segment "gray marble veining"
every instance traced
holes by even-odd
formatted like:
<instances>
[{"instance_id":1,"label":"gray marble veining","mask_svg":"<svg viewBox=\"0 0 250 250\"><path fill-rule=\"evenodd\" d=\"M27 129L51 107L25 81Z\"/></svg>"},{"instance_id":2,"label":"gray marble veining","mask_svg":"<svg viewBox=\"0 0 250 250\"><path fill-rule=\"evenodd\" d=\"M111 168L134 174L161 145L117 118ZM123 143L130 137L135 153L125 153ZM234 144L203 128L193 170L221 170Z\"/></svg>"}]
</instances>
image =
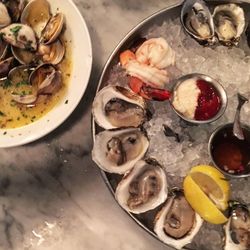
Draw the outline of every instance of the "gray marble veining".
<instances>
[{"instance_id":1,"label":"gray marble veining","mask_svg":"<svg viewBox=\"0 0 250 250\"><path fill-rule=\"evenodd\" d=\"M29 145L10 149L0 149L0 156L0 250L91 250L107 249L112 250L126 250L135 249L139 250L170 249L159 242L142 230L116 203L103 182L97 168L91 160L90 152L92 147L90 114L91 104L97 85L98 77L105 62L115 46L129 30L144 18L156 11L171 4L178 2L178 0L146 0L126 0L75 0L88 25L93 45L94 58L92 74L87 91L80 104L67 121L51 134Z\"/></svg>"}]
</instances>

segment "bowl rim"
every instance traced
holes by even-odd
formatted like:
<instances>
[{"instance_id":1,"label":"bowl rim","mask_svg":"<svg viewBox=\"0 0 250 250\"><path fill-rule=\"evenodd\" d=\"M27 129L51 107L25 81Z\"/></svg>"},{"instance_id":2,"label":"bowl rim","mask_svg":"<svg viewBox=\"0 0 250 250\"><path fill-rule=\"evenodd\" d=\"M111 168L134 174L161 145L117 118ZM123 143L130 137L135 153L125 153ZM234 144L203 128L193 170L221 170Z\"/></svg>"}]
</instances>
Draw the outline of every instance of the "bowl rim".
<instances>
[{"instance_id":1,"label":"bowl rim","mask_svg":"<svg viewBox=\"0 0 250 250\"><path fill-rule=\"evenodd\" d=\"M209 138L208 145L208 149L209 155L212 161L212 162L217 169L225 175L232 178L242 178L249 177L250 175L250 171L246 174L240 174L234 175L236 174L231 174L225 171L218 166L215 161L212 152L212 144L215 137L219 132L225 128L232 127L233 127L233 123L226 123L216 128L212 133ZM241 124L242 128L249 131L250 133L250 126L246 124Z\"/></svg>"}]
</instances>

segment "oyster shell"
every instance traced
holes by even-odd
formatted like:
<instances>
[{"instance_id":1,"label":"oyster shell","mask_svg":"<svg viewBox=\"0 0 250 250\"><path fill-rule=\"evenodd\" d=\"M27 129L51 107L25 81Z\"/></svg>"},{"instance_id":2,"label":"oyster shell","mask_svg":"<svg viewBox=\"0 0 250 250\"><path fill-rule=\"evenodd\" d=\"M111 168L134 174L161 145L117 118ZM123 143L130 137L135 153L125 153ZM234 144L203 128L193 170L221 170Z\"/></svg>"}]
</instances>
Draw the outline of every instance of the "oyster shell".
<instances>
[{"instance_id":1,"label":"oyster shell","mask_svg":"<svg viewBox=\"0 0 250 250\"><path fill-rule=\"evenodd\" d=\"M8 13L8 11L6 7L3 3L0 2L0 28L2 28L9 25L11 23L11 19Z\"/></svg>"},{"instance_id":2,"label":"oyster shell","mask_svg":"<svg viewBox=\"0 0 250 250\"><path fill-rule=\"evenodd\" d=\"M126 172L132 168L136 162L142 158L146 152L148 148L149 144L147 137L139 129L135 128L127 128L129 129L117 130L103 131L96 136L94 145L92 153L92 158L101 169L108 172L122 174Z\"/></svg>"},{"instance_id":3,"label":"oyster shell","mask_svg":"<svg viewBox=\"0 0 250 250\"><path fill-rule=\"evenodd\" d=\"M122 127L137 127L141 125L145 121L147 116L146 111L146 104L143 98L139 96L133 92L129 89L123 87L117 86L107 86L100 91L96 96L93 103L92 109L92 113L94 118L98 125L106 129L110 129Z\"/></svg>"},{"instance_id":4,"label":"oyster shell","mask_svg":"<svg viewBox=\"0 0 250 250\"><path fill-rule=\"evenodd\" d=\"M183 5L181 12L181 22L186 31L192 36L199 41L207 43L212 44L215 42L214 31L214 25L212 16L206 4L203 0L186 0L184 4Z\"/></svg>"},{"instance_id":5,"label":"oyster shell","mask_svg":"<svg viewBox=\"0 0 250 250\"><path fill-rule=\"evenodd\" d=\"M29 2L24 9L21 16L21 23L28 25L34 30L38 38L39 37L40 37L42 31L45 27L51 17L50 10L50 5L47 0L31 0L33 1L29 1Z\"/></svg>"},{"instance_id":6,"label":"oyster shell","mask_svg":"<svg viewBox=\"0 0 250 250\"><path fill-rule=\"evenodd\" d=\"M239 6L235 4L231 3L230 4L226 4L217 6L214 10L213 17L214 21L215 31L217 35L219 40L223 43L228 46L235 45L237 45L240 39L241 34L244 32L245 26L245 17L243 9Z\"/></svg>"},{"instance_id":7,"label":"oyster shell","mask_svg":"<svg viewBox=\"0 0 250 250\"><path fill-rule=\"evenodd\" d=\"M176 249L180 249L187 244L191 243L192 239L198 232L203 222L201 218L191 207L186 200L182 191L178 190L175 190L164 206L161 210L156 216L155 221L154 231L163 242L176 248Z\"/></svg>"},{"instance_id":8,"label":"oyster shell","mask_svg":"<svg viewBox=\"0 0 250 250\"><path fill-rule=\"evenodd\" d=\"M250 214L248 209L246 205L241 204L238 202L231 202L229 205L231 209L230 213L230 217L227 223L224 227L225 235L225 241L224 250L246 250L250 249Z\"/></svg>"},{"instance_id":9,"label":"oyster shell","mask_svg":"<svg viewBox=\"0 0 250 250\"><path fill-rule=\"evenodd\" d=\"M127 211L137 214L143 213L147 211L151 210L155 208L161 204L167 199L168 193L168 189L167 180L165 172L159 164L159 163L152 159L148 159L144 161L142 159L136 163L133 169L125 174L121 181L118 185L115 194L117 200L121 207L122 207Z\"/></svg>"},{"instance_id":10,"label":"oyster shell","mask_svg":"<svg viewBox=\"0 0 250 250\"><path fill-rule=\"evenodd\" d=\"M0 30L1 35L2 33L2 38L8 43L9 43L13 46L23 49L27 49L29 50L36 51L37 49L37 44L35 34L31 27L27 25L22 24L18 23L14 23Z\"/></svg>"}]
</instances>

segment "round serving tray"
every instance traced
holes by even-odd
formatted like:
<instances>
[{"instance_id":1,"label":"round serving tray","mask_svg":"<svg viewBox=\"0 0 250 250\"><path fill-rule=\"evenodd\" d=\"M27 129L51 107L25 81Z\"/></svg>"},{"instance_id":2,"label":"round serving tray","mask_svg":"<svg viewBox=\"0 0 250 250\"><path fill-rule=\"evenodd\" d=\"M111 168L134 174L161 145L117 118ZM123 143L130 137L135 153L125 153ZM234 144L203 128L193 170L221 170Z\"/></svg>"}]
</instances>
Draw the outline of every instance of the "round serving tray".
<instances>
[{"instance_id":1,"label":"round serving tray","mask_svg":"<svg viewBox=\"0 0 250 250\"><path fill-rule=\"evenodd\" d=\"M99 81L96 93L106 85L108 78L113 67L118 64L119 60L119 54L123 51L132 46L134 42L145 36L150 28L154 25L161 25L165 21L171 18L178 18L181 12L182 2L163 9L150 16L141 22L130 31L120 42L114 50L107 61L104 67L101 75ZM153 219L158 211L153 210L146 213L147 214L135 215L130 213L124 210L134 221L146 231L154 237L161 241L158 237L153 230ZM114 195L116 188L122 177L116 174L112 174L101 170L101 174L105 182L114 197ZM222 0L218 1L214 0L206 0L210 6L226 3L235 3L240 4L249 14L250 10L250 0ZM92 130L93 142L95 139L95 135L103 129L98 126L94 121L92 116ZM182 249L197 250L196 248L191 248L186 246Z\"/></svg>"}]
</instances>

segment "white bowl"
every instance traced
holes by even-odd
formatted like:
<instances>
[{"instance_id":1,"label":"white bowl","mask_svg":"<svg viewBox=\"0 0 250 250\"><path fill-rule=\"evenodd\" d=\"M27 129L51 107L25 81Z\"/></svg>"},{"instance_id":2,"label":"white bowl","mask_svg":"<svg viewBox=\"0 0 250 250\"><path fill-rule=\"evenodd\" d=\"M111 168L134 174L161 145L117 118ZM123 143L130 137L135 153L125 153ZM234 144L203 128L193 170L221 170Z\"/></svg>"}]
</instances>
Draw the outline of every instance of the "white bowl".
<instances>
[{"instance_id":1,"label":"white bowl","mask_svg":"<svg viewBox=\"0 0 250 250\"><path fill-rule=\"evenodd\" d=\"M73 61L71 77L66 95L62 99L51 111L34 123L15 129L0 129L0 148L6 148L26 144L36 140L48 134L66 120L76 107L80 101L86 89L90 76L92 65L92 49L91 42L87 26L79 11L72 0L47 0L51 5L52 13L56 13L57 9L65 15L67 28L65 34L66 39L72 41L71 45L72 49L72 61ZM64 103L68 100L67 104Z\"/></svg>"}]
</instances>

